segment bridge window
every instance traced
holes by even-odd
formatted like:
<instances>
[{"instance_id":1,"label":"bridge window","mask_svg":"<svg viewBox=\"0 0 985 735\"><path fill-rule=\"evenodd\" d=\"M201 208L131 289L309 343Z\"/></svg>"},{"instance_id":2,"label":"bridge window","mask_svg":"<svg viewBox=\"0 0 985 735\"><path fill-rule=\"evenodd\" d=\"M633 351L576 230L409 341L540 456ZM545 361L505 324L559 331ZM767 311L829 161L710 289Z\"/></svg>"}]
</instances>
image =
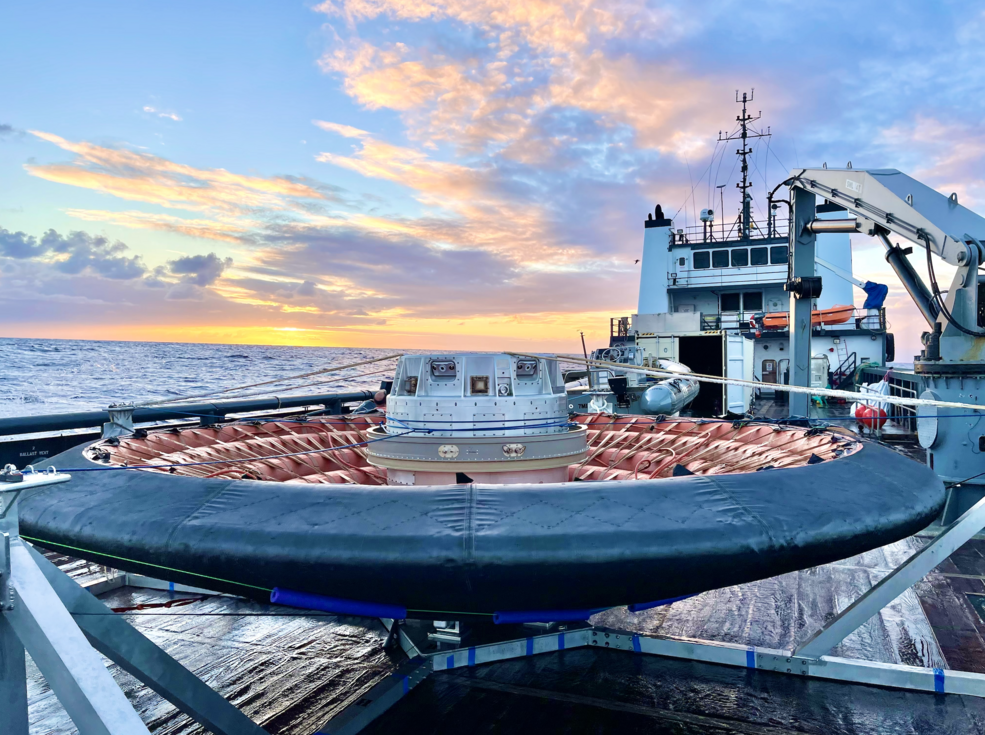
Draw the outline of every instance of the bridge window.
<instances>
[{"instance_id":1,"label":"bridge window","mask_svg":"<svg viewBox=\"0 0 985 735\"><path fill-rule=\"evenodd\" d=\"M720 295L720 308L721 312L736 312L741 311L741 293L728 293Z\"/></svg>"},{"instance_id":2,"label":"bridge window","mask_svg":"<svg viewBox=\"0 0 985 735\"><path fill-rule=\"evenodd\" d=\"M694 269L706 269L710 267L710 253L707 251L695 251L692 256L693 266Z\"/></svg>"},{"instance_id":3,"label":"bridge window","mask_svg":"<svg viewBox=\"0 0 985 735\"><path fill-rule=\"evenodd\" d=\"M756 247L750 249L750 264L754 266L761 266L769 264L768 251L768 247Z\"/></svg>"},{"instance_id":4,"label":"bridge window","mask_svg":"<svg viewBox=\"0 0 985 735\"><path fill-rule=\"evenodd\" d=\"M743 267L749 265L749 251L745 248L731 249L731 265L734 267Z\"/></svg>"},{"instance_id":5,"label":"bridge window","mask_svg":"<svg viewBox=\"0 0 985 735\"><path fill-rule=\"evenodd\" d=\"M712 267L717 268L725 268L729 267L729 250L716 250L712 252Z\"/></svg>"},{"instance_id":6,"label":"bridge window","mask_svg":"<svg viewBox=\"0 0 985 735\"><path fill-rule=\"evenodd\" d=\"M788 246L784 245L782 246L776 246L770 247L770 258L771 264L788 264Z\"/></svg>"}]
</instances>

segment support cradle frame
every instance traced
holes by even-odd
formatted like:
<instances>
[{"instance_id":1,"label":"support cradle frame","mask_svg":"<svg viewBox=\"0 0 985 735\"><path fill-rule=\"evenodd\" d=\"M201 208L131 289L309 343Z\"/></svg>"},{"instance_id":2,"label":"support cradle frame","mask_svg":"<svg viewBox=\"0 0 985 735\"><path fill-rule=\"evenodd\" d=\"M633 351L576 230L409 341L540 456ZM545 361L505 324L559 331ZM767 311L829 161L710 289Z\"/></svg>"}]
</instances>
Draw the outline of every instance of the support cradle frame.
<instances>
[{"instance_id":1,"label":"support cradle frame","mask_svg":"<svg viewBox=\"0 0 985 735\"><path fill-rule=\"evenodd\" d=\"M423 654L397 620L381 619L392 635L394 624L401 646L410 660L333 718L318 731L316 735L355 735L434 672L584 647L603 647L638 655L650 655L835 681L939 694L953 694L985 698L985 674L875 662L825 655L834 647L928 574L971 538L985 529L985 502L984 498L792 651L738 644L663 636L650 636L590 625L538 635Z\"/></svg>"},{"instance_id":2,"label":"support cradle frame","mask_svg":"<svg viewBox=\"0 0 985 735\"><path fill-rule=\"evenodd\" d=\"M72 476L52 471L19 473L10 466L0 473L0 713L0 735L29 735L25 651L30 656L82 735L149 735L149 731L107 669L100 655L105 656L216 735L266 735L266 731L170 656L20 538L17 511L18 496L23 488L68 482Z\"/></svg>"}]
</instances>

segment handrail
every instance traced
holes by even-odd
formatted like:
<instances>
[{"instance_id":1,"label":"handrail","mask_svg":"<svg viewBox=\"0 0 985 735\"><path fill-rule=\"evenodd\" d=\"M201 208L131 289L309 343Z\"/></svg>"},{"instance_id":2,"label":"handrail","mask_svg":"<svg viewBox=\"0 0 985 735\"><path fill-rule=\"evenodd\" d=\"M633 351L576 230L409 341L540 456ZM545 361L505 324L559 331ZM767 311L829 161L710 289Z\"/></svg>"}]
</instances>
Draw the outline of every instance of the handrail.
<instances>
[{"instance_id":1,"label":"handrail","mask_svg":"<svg viewBox=\"0 0 985 735\"><path fill-rule=\"evenodd\" d=\"M342 404L372 399L376 391L363 390L350 392L299 396L259 398L183 404L173 407L134 408L132 415L133 423L143 423L182 419L200 418L218 422L227 414L269 411L306 406L322 405L331 412L340 411ZM0 418L0 436L70 430L97 427L110 421L109 410L102 410L19 417Z\"/></svg>"}]
</instances>

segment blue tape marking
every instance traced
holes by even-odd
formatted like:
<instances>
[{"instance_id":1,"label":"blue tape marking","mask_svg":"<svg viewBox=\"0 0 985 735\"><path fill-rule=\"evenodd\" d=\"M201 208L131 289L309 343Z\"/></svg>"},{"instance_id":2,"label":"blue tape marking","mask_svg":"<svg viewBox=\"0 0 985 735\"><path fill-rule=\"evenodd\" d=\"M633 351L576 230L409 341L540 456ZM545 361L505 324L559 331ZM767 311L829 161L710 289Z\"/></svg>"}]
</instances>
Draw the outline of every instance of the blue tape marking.
<instances>
[{"instance_id":1,"label":"blue tape marking","mask_svg":"<svg viewBox=\"0 0 985 735\"><path fill-rule=\"evenodd\" d=\"M565 636L564 632L558 633L558 650L565 650L565 641L564 636Z\"/></svg>"},{"instance_id":2,"label":"blue tape marking","mask_svg":"<svg viewBox=\"0 0 985 735\"><path fill-rule=\"evenodd\" d=\"M526 639L526 655L528 656L533 655L534 651L534 645L532 636Z\"/></svg>"},{"instance_id":3,"label":"blue tape marking","mask_svg":"<svg viewBox=\"0 0 985 735\"><path fill-rule=\"evenodd\" d=\"M468 650L468 667L475 667L475 658L476 656L474 647L470 647Z\"/></svg>"},{"instance_id":4,"label":"blue tape marking","mask_svg":"<svg viewBox=\"0 0 985 735\"><path fill-rule=\"evenodd\" d=\"M449 655L446 660L446 668L449 669L453 669L455 666L454 659L454 655Z\"/></svg>"},{"instance_id":5,"label":"blue tape marking","mask_svg":"<svg viewBox=\"0 0 985 735\"><path fill-rule=\"evenodd\" d=\"M403 694L407 694L409 690L409 680L407 676L403 676L402 689Z\"/></svg>"},{"instance_id":6,"label":"blue tape marking","mask_svg":"<svg viewBox=\"0 0 985 735\"><path fill-rule=\"evenodd\" d=\"M640 637L637 635L633 635L632 640L633 650L638 653L642 652L641 651Z\"/></svg>"},{"instance_id":7,"label":"blue tape marking","mask_svg":"<svg viewBox=\"0 0 985 735\"><path fill-rule=\"evenodd\" d=\"M945 691L944 683L945 681L944 669L934 668L934 682L935 692L942 693L946 692Z\"/></svg>"},{"instance_id":8,"label":"blue tape marking","mask_svg":"<svg viewBox=\"0 0 985 735\"><path fill-rule=\"evenodd\" d=\"M754 669L756 668L755 652L753 648L746 651L746 664L747 668Z\"/></svg>"},{"instance_id":9,"label":"blue tape marking","mask_svg":"<svg viewBox=\"0 0 985 735\"><path fill-rule=\"evenodd\" d=\"M173 582L169 582L169 588L168 588L170 593L174 593L175 591L175 587Z\"/></svg>"}]
</instances>

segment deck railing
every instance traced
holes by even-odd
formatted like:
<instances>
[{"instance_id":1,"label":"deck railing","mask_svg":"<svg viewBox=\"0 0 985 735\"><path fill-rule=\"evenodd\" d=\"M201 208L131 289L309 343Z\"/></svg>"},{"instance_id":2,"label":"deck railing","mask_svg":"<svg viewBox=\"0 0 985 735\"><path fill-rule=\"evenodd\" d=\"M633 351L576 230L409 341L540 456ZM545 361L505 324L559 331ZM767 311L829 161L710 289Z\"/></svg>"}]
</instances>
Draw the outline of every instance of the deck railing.
<instances>
[{"instance_id":1,"label":"deck railing","mask_svg":"<svg viewBox=\"0 0 985 735\"><path fill-rule=\"evenodd\" d=\"M718 222L687 226L682 228L675 228L674 233L678 242L685 243L713 242L732 241L739 239L741 235L740 218L736 218L729 221L723 220ZM750 225L751 237L756 239L780 237L786 237L788 233L788 220L785 216L772 219L768 218L760 219L752 218Z\"/></svg>"}]
</instances>

